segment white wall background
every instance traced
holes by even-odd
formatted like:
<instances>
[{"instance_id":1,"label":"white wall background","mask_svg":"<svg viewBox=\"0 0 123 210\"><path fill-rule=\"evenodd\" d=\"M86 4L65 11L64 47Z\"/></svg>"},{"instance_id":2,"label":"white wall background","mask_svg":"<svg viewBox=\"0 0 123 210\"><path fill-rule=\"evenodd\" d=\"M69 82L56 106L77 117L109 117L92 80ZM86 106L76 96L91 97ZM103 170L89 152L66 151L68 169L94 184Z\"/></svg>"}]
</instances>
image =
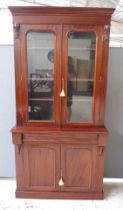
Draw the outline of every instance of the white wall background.
<instances>
[{"instance_id":1,"label":"white wall background","mask_svg":"<svg viewBox=\"0 0 123 210\"><path fill-rule=\"evenodd\" d=\"M13 146L12 143L12 139L11 135L10 130L15 124L15 97L14 68L13 48L13 46L5 45L0 46L0 95L0 176L14 176L15 174L14 154Z\"/></svg>"},{"instance_id":2,"label":"white wall background","mask_svg":"<svg viewBox=\"0 0 123 210\"><path fill-rule=\"evenodd\" d=\"M13 32L12 28L13 30L12 25L12 16L9 10L7 9L0 9L0 28L1 26L0 35L0 46L2 43L2 45L6 44L5 45L9 44L13 44Z\"/></svg>"}]
</instances>

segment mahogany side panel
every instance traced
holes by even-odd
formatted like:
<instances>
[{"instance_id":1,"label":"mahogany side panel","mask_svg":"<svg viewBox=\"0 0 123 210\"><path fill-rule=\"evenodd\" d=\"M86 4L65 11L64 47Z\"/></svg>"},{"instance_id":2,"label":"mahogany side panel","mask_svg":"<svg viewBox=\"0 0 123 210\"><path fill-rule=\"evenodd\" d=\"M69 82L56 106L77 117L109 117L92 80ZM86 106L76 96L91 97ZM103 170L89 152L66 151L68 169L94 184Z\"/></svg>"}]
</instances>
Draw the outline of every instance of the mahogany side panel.
<instances>
[{"instance_id":1,"label":"mahogany side panel","mask_svg":"<svg viewBox=\"0 0 123 210\"><path fill-rule=\"evenodd\" d=\"M25 184L23 173L24 173L24 159L23 150L24 152L23 148L24 150L23 143L23 138L21 133L13 133L13 142L15 145L15 155L16 159L15 157L16 165L16 174L17 188L18 190L22 190Z\"/></svg>"},{"instance_id":2,"label":"mahogany side panel","mask_svg":"<svg viewBox=\"0 0 123 210\"><path fill-rule=\"evenodd\" d=\"M109 51L109 38L110 30L110 26L111 25L107 24L103 26L103 32L102 36L103 42L102 41L103 46L102 51L102 64L101 79L100 96L101 99L100 104L100 124L104 124L106 103L106 98L107 82L108 63Z\"/></svg>"},{"instance_id":3,"label":"mahogany side panel","mask_svg":"<svg viewBox=\"0 0 123 210\"><path fill-rule=\"evenodd\" d=\"M21 44L20 35L21 25L15 23L13 27L14 31L14 56L15 72L15 79L16 95L16 121L18 126L21 125L22 125L23 116L22 109L22 100L21 83L22 78L21 65Z\"/></svg>"},{"instance_id":4,"label":"mahogany side panel","mask_svg":"<svg viewBox=\"0 0 123 210\"><path fill-rule=\"evenodd\" d=\"M103 184L104 168L104 160L105 150L107 142L107 135L104 134L99 136L99 140L97 152L97 160L95 172L96 172L96 179L95 186L95 190L99 192L102 190L103 190Z\"/></svg>"}]
</instances>

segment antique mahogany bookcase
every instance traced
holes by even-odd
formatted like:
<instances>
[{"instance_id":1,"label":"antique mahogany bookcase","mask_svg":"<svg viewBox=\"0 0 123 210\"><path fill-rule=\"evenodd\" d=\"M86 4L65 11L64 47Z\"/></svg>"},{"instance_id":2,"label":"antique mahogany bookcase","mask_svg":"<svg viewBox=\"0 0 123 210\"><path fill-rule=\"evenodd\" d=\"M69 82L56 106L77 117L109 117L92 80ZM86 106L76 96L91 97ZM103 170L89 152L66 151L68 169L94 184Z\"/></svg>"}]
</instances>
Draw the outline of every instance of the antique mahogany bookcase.
<instances>
[{"instance_id":1,"label":"antique mahogany bookcase","mask_svg":"<svg viewBox=\"0 0 123 210\"><path fill-rule=\"evenodd\" d=\"M107 140L108 132L104 125L105 102L106 96L107 70L109 41L110 21L113 9L99 8L33 7L9 7L13 15L14 37L15 70L16 84L16 107L17 125L12 129L13 141L15 146L16 166L16 174L17 184L16 197L21 198L60 198L65 199L69 198L74 199L103 199L103 181L104 159L104 153Z\"/></svg>"}]
</instances>

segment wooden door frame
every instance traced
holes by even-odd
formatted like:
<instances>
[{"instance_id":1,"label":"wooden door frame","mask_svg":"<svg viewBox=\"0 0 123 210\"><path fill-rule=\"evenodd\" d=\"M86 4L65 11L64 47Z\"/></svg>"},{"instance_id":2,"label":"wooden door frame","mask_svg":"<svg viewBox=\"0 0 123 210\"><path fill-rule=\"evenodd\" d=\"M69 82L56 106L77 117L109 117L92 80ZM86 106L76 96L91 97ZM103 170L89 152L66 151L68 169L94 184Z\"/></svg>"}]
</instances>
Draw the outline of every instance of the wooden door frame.
<instances>
[{"instance_id":1,"label":"wooden door frame","mask_svg":"<svg viewBox=\"0 0 123 210\"><path fill-rule=\"evenodd\" d=\"M21 62L23 65L22 64L21 76L20 81L21 79L21 84L22 112L22 118L23 125L32 126L55 127L58 127L60 124L60 100L59 96L60 90L60 86L61 64L61 38L60 34L61 30L60 26L56 25L22 25L21 28ZM54 119L53 121L47 120L28 120L28 75L27 70L28 72L27 61L27 53L26 40L26 36L29 31L40 32L53 32L55 36L54 43L55 44L54 49L55 54L54 69Z\"/></svg>"},{"instance_id":2,"label":"wooden door frame","mask_svg":"<svg viewBox=\"0 0 123 210\"><path fill-rule=\"evenodd\" d=\"M64 78L65 82L65 89L66 97L62 98L62 100L61 104L62 104L61 108L62 116L62 127L70 127L68 128L77 127L91 127L95 125L99 125L100 123L100 113L101 105L100 101L101 101L100 97L101 79L100 77L102 69L101 70L102 60L102 46L103 48L102 39L103 29L102 25L100 26L90 25L84 26L86 25L79 25L75 24L77 25L63 25L63 35L62 39L64 48L62 50L62 77ZM66 122L67 114L67 74L68 50L68 45L67 36L70 31L79 32L94 32L96 35L96 41L95 56L94 75L94 81L93 99L93 111L92 115L93 117L92 122L85 123L83 122Z\"/></svg>"},{"instance_id":3,"label":"wooden door frame","mask_svg":"<svg viewBox=\"0 0 123 210\"><path fill-rule=\"evenodd\" d=\"M96 175L95 171L97 164L96 166L97 156L97 146L95 145L92 146L88 145L84 145L80 144L78 145L74 143L74 144L70 145L72 144L62 144L61 147L61 166L63 177L64 182L64 186L62 188L61 186L61 191L70 191L68 192L73 191L80 192L85 191L83 192L94 191L95 189L95 183ZM74 186L70 185L72 186L67 186L65 185L66 177L66 172L67 168L65 166L66 161L65 158L65 152L69 149L80 149L84 151L89 151L91 156L91 161L90 159L91 163L90 170L90 174L88 174L89 178L89 181L88 186ZM80 162L83 160L79 160ZM84 171L81 172L84 173ZM85 184L84 182L83 184Z\"/></svg>"},{"instance_id":4,"label":"wooden door frame","mask_svg":"<svg viewBox=\"0 0 123 210\"><path fill-rule=\"evenodd\" d=\"M24 180L25 184L24 186L24 190L30 190L37 191L35 190L42 191L60 191L60 188L58 184L60 176L60 166L61 168L60 161L60 146L59 144L55 144L51 142L50 143L45 141L45 143L43 142L39 142L39 141L35 143L31 144L31 142L28 142L28 139L27 142L25 140L24 147L24 165ZM42 148L46 149L51 149L55 151L55 168L54 175L55 173L54 181L54 185L52 186L31 186L30 181L29 162L30 164L29 157L29 150L31 153L31 149L34 148L38 148L38 149ZM47 179L48 178L48 174L46 174Z\"/></svg>"}]
</instances>

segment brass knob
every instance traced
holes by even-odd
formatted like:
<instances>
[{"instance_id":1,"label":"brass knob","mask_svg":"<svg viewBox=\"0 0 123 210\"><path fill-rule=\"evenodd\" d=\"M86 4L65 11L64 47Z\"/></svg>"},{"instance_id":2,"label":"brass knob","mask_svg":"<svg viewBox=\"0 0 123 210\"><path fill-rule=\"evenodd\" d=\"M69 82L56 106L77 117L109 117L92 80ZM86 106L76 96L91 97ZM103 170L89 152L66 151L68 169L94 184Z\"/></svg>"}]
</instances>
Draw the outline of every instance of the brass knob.
<instances>
[{"instance_id":1,"label":"brass knob","mask_svg":"<svg viewBox=\"0 0 123 210\"><path fill-rule=\"evenodd\" d=\"M61 177L58 184L60 185L58 186L64 186L64 182L62 177Z\"/></svg>"},{"instance_id":2,"label":"brass knob","mask_svg":"<svg viewBox=\"0 0 123 210\"><path fill-rule=\"evenodd\" d=\"M64 182L62 176L62 169L61 171L61 175L60 179L58 183L59 186L64 186Z\"/></svg>"},{"instance_id":3,"label":"brass knob","mask_svg":"<svg viewBox=\"0 0 123 210\"><path fill-rule=\"evenodd\" d=\"M64 84L64 78L62 78L62 89L60 95L60 97L65 97Z\"/></svg>"}]
</instances>

